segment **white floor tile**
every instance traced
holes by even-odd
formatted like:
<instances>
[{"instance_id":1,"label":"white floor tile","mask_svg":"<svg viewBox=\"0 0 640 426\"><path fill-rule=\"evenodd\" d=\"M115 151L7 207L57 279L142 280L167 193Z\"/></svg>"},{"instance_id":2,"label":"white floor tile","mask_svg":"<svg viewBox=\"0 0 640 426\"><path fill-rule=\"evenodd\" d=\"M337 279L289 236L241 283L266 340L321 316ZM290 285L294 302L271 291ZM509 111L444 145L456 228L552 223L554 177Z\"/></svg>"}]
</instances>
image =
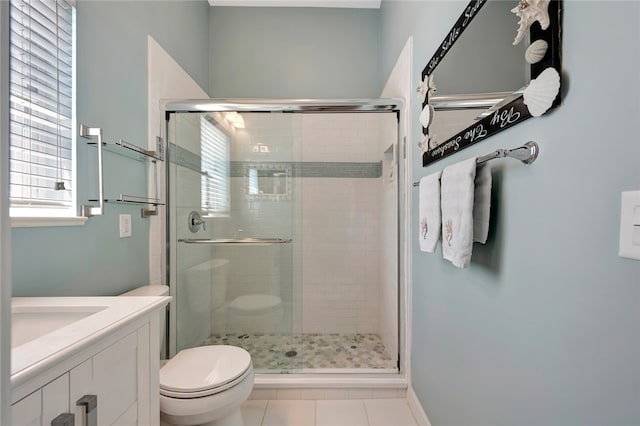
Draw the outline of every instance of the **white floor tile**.
<instances>
[{"instance_id":1,"label":"white floor tile","mask_svg":"<svg viewBox=\"0 0 640 426\"><path fill-rule=\"evenodd\" d=\"M261 426L265 413L268 400L247 400L242 404L241 409L243 419L244 423L244 426Z\"/></svg>"},{"instance_id":2,"label":"white floor tile","mask_svg":"<svg viewBox=\"0 0 640 426\"><path fill-rule=\"evenodd\" d=\"M369 426L364 404L362 400L320 400L316 402L316 426Z\"/></svg>"},{"instance_id":3,"label":"white floor tile","mask_svg":"<svg viewBox=\"0 0 640 426\"><path fill-rule=\"evenodd\" d=\"M369 422L369 426L387 426L391 425L398 426L418 426L411 412L406 399L376 399L374 400L365 400L364 403Z\"/></svg>"},{"instance_id":4,"label":"white floor tile","mask_svg":"<svg viewBox=\"0 0 640 426\"><path fill-rule=\"evenodd\" d=\"M264 418L261 426L315 426L315 401L309 400L273 400L268 402Z\"/></svg>"}]
</instances>

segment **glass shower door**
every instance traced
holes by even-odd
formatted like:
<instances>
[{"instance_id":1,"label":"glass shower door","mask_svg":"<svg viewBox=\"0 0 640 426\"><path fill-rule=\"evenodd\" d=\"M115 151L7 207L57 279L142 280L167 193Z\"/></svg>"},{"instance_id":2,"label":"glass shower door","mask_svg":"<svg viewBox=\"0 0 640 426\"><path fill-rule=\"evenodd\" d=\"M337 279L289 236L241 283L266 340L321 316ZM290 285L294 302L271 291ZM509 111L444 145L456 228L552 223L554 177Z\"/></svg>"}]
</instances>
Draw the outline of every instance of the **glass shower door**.
<instances>
[{"instance_id":1,"label":"glass shower door","mask_svg":"<svg viewBox=\"0 0 640 426\"><path fill-rule=\"evenodd\" d=\"M192 113L170 113L168 124L169 246L170 283L175 299L171 316L171 355L184 348L212 344L227 344L246 348L251 354L256 372L293 372L299 370L301 357L296 350L294 303L294 259L296 242L292 240L293 229L300 215L295 206L296 193L292 177L296 151L293 144L295 128L291 115L226 112Z\"/></svg>"}]
</instances>

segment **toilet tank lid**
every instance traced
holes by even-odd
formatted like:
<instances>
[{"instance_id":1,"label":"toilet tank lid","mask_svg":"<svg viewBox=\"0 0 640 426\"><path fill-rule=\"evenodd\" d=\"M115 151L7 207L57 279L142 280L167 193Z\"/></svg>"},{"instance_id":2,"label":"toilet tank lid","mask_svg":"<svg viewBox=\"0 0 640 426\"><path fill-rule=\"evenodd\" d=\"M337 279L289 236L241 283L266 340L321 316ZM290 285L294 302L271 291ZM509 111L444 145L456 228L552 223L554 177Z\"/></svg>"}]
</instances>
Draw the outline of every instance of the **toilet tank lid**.
<instances>
[{"instance_id":1,"label":"toilet tank lid","mask_svg":"<svg viewBox=\"0 0 640 426\"><path fill-rule=\"evenodd\" d=\"M169 294L169 287L165 285L145 285L122 294L122 296L165 296Z\"/></svg>"}]
</instances>

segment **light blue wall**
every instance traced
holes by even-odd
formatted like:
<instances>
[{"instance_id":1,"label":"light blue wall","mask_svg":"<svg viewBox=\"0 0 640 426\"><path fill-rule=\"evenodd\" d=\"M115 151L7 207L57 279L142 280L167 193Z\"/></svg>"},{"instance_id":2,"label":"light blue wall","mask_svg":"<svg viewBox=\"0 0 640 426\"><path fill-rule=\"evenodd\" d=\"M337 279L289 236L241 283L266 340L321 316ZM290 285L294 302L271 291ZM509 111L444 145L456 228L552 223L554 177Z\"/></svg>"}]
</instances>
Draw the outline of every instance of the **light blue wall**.
<instances>
[{"instance_id":1,"label":"light blue wall","mask_svg":"<svg viewBox=\"0 0 640 426\"><path fill-rule=\"evenodd\" d=\"M208 5L206 1L143 1L131 2L78 0L77 5L77 90L78 122L102 128L106 141L121 138L144 147L147 143L147 34L151 35L205 89L208 85ZM14 228L12 234L13 295L27 295L111 295L148 282L148 220L140 218L139 207L107 204L105 216L92 218L82 227L38 228ZM105 192L108 197L123 193L143 196L146 192L145 166L141 163L111 154L105 154ZM95 149L86 146L83 139L79 137L78 158L79 205L96 194L95 173ZM120 213L132 215L133 238L118 239L118 217Z\"/></svg>"},{"instance_id":2,"label":"light blue wall","mask_svg":"<svg viewBox=\"0 0 640 426\"><path fill-rule=\"evenodd\" d=\"M210 48L210 92L213 97L260 98L324 98L377 97L379 92L378 84L380 80L378 37L378 10L362 9L298 8L255 8L213 7L210 14L211 43Z\"/></svg>"},{"instance_id":3,"label":"light blue wall","mask_svg":"<svg viewBox=\"0 0 640 426\"><path fill-rule=\"evenodd\" d=\"M639 64L640 34L637 23L640 12L639 2L566 1L563 28L564 105L544 117L530 120L424 169L416 144L421 129L414 124L412 142L413 180L460 160L532 140L540 142L541 154L536 163L527 167L509 159L492 163L494 184L490 238L485 247L476 243L470 268L461 271L442 259L440 248L436 254L421 253L413 243L413 317L412 384L434 426L540 426L628 426L640 424L640 338L640 262L617 257L621 190L640 190L640 107ZM414 88L418 83L422 69L467 2L384 1L381 13L383 73L388 73L408 36L414 35ZM420 105L415 97L411 103L413 123L417 123ZM412 221L417 234L417 203L413 203Z\"/></svg>"}]
</instances>

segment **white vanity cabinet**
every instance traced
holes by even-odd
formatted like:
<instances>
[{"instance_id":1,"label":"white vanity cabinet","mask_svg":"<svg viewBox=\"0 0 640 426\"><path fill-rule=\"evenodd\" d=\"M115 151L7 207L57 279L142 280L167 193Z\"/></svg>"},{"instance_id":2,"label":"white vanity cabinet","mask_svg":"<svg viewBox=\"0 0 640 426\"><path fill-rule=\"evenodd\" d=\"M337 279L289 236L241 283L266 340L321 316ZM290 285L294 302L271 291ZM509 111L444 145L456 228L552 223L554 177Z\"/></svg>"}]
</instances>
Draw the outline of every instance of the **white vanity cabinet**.
<instances>
[{"instance_id":1,"label":"white vanity cabinet","mask_svg":"<svg viewBox=\"0 0 640 426\"><path fill-rule=\"evenodd\" d=\"M12 388L12 426L49 426L59 415L67 413L68 418L73 416L73 426L102 426L115 425L122 426L135 425L146 426L159 424L159 358L158 354L159 316L156 309L140 318L117 326L109 333L97 339L89 345L83 345L75 354L58 360L36 375ZM85 407L76 402L87 395L97 396L95 411L85 414ZM67 426L63 421L59 426Z\"/></svg>"},{"instance_id":2,"label":"white vanity cabinet","mask_svg":"<svg viewBox=\"0 0 640 426\"><path fill-rule=\"evenodd\" d=\"M48 425L60 414L69 411L69 374L66 373L16 403L12 405L12 409L13 425L33 426Z\"/></svg>"}]
</instances>

